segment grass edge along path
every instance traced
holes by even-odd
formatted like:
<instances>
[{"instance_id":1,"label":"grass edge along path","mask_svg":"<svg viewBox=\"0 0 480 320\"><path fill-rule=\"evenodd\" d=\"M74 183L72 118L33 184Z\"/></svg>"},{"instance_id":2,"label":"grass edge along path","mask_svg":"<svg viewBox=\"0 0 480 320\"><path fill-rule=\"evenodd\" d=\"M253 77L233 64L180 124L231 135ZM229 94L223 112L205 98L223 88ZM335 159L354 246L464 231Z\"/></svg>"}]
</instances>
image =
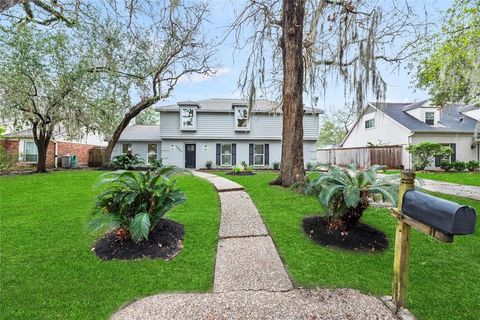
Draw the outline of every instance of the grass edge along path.
<instances>
[{"instance_id":1,"label":"grass edge along path","mask_svg":"<svg viewBox=\"0 0 480 320\"><path fill-rule=\"evenodd\" d=\"M370 208L363 217L364 222L386 233L389 239L389 247L384 253L367 254L352 252L319 246L309 239L302 231L301 222L303 217L322 213L317 201L314 197L302 195L291 190L267 185L277 174L259 172L254 176L239 177L220 174L244 186L257 207L272 237L290 276L297 286L310 287L348 287L379 296L391 295L394 236L396 221L390 214L388 209ZM475 235L456 237L453 244L441 243L425 235L413 230L411 235L408 301L408 308L420 319L480 319L480 306L478 300L480 289L478 282L480 278L480 234L479 219L477 219L477 226ZM435 194L449 200L472 206L480 213L480 202L457 197Z\"/></svg>"},{"instance_id":2,"label":"grass edge along path","mask_svg":"<svg viewBox=\"0 0 480 320\"><path fill-rule=\"evenodd\" d=\"M186 231L183 250L177 257L170 261L144 259L139 261L101 261L90 251L95 237L87 232L84 225L90 219L94 196L97 191L91 188L103 172L87 170L79 171L0 177L0 223L3 230L0 234L1 254L0 269L1 291L0 319L106 319L122 305L137 298L161 292L205 292L212 288L220 211L218 195L208 181L191 176L181 176L177 178L179 187L187 193L187 202L170 212L167 217L184 224Z\"/></svg>"}]
</instances>

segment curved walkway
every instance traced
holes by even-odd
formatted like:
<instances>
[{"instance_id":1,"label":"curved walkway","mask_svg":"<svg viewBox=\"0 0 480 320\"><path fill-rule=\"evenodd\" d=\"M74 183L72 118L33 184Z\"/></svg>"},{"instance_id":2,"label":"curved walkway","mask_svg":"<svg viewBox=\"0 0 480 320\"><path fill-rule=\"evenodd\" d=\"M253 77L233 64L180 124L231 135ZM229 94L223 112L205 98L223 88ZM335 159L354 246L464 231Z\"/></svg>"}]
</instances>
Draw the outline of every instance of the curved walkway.
<instances>
[{"instance_id":1,"label":"curved walkway","mask_svg":"<svg viewBox=\"0 0 480 320\"><path fill-rule=\"evenodd\" d=\"M128 305L113 315L113 319L266 319L396 319L388 308L377 298L362 294L355 290L349 289L294 289L280 258L255 205L241 185L224 178L202 172L194 172L196 176L206 179L214 185L220 196L221 204L221 219L217 252L213 293L183 294L160 294L142 299Z\"/></svg>"}]
</instances>

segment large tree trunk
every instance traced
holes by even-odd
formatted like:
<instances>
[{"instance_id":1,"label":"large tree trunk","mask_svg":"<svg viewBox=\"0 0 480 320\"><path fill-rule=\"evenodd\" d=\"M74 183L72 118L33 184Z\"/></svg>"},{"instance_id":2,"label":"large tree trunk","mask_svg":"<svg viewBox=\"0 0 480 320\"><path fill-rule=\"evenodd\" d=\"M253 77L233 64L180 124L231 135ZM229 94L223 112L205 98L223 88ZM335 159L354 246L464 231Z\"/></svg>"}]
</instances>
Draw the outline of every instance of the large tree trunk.
<instances>
[{"instance_id":1,"label":"large tree trunk","mask_svg":"<svg viewBox=\"0 0 480 320\"><path fill-rule=\"evenodd\" d=\"M53 129L53 125L41 123L39 128L37 123L33 123L32 128L32 132L35 144L36 144L38 156L37 167L36 173L43 173L47 172L46 168L47 154L48 148L52 133Z\"/></svg>"},{"instance_id":2,"label":"large tree trunk","mask_svg":"<svg viewBox=\"0 0 480 320\"><path fill-rule=\"evenodd\" d=\"M119 139L123 131L128 125L132 119L136 117L139 113L159 101L160 97L151 97L153 98L143 99L138 103L130 109L130 111L125 114L122 120L117 127L109 141L105 150L102 154L102 164L101 168L105 169L109 168L109 164L113 150Z\"/></svg>"},{"instance_id":3,"label":"large tree trunk","mask_svg":"<svg viewBox=\"0 0 480 320\"><path fill-rule=\"evenodd\" d=\"M283 86L282 90L283 96L283 122L282 145L282 151L280 176L271 183L285 186L290 186L295 183L305 179L303 152L303 94L304 70L302 48L303 50L303 30L305 10L305 0L283 0L283 23L282 28L283 32L281 44L283 59Z\"/></svg>"}]
</instances>

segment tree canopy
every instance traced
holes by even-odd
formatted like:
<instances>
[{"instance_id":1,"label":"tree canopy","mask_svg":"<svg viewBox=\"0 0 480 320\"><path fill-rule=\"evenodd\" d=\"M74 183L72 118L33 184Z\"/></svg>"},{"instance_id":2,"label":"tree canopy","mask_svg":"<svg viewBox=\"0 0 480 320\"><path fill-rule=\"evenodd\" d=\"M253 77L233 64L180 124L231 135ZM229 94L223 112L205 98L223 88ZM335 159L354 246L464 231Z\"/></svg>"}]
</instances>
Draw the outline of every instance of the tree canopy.
<instances>
[{"instance_id":1,"label":"tree canopy","mask_svg":"<svg viewBox=\"0 0 480 320\"><path fill-rule=\"evenodd\" d=\"M439 31L423 39L423 54L417 60L417 66L415 84L419 87L427 90L436 104L443 105L448 102L454 102L480 104L480 56L479 52L480 44L480 2L469 0L456 0L446 12L444 22Z\"/></svg>"}]
</instances>

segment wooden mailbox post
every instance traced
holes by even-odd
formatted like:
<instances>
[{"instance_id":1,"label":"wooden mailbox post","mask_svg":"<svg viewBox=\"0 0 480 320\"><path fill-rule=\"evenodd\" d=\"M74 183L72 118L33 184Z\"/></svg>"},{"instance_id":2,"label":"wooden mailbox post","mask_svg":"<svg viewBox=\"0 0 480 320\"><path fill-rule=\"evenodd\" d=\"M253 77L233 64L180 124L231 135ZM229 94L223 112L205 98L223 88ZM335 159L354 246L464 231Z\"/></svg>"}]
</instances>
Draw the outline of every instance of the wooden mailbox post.
<instances>
[{"instance_id":1,"label":"wooden mailbox post","mask_svg":"<svg viewBox=\"0 0 480 320\"><path fill-rule=\"evenodd\" d=\"M397 208L392 208L392 215L398 219L396 230L393 275L393 287L392 300L393 306L398 313L400 308L406 307L409 250L409 240L411 227L436 239L443 242L452 242L454 235L461 234L472 234L475 228L476 214L473 208L466 206L462 206L452 202L434 197L414 190L415 173L411 171L402 171L400 177L400 184L398 202Z\"/></svg>"}]
</instances>

